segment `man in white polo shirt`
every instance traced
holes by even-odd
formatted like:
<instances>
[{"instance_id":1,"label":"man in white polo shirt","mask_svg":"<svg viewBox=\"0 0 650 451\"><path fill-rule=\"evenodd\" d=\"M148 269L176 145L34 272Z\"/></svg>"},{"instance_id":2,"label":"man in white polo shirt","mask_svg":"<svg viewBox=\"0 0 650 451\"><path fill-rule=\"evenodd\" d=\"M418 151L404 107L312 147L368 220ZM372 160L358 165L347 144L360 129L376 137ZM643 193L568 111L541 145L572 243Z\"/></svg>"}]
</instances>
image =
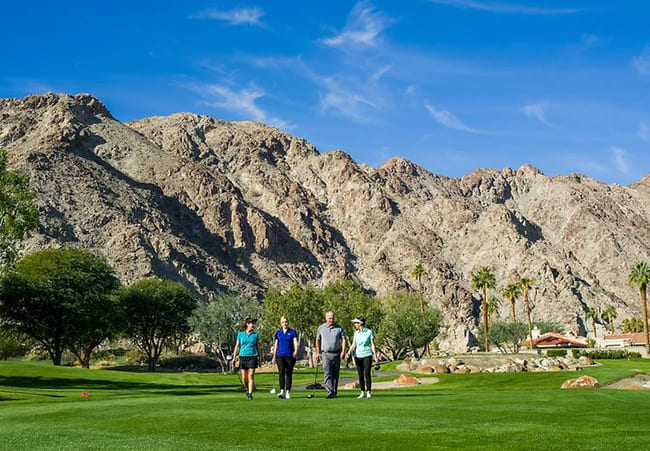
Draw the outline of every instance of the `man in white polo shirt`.
<instances>
[{"instance_id":1,"label":"man in white polo shirt","mask_svg":"<svg viewBox=\"0 0 650 451\"><path fill-rule=\"evenodd\" d=\"M328 311L325 316L326 322L318 328L316 336L316 356L318 360L322 359L325 385L328 392L327 398L332 398L336 397L339 377L340 365L345 354L346 344L346 337L343 329L339 324L334 322L335 315L332 311Z\"/></svg>"}]
</instances>

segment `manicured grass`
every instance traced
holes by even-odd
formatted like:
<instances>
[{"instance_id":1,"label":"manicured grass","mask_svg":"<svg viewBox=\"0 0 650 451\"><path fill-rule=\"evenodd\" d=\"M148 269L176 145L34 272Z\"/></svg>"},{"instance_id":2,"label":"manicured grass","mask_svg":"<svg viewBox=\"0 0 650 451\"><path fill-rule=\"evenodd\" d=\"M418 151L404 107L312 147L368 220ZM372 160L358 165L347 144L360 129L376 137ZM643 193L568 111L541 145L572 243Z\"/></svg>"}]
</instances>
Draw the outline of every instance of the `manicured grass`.
<instances>
[{"instance_id":1,"label":"manicured grass","mask_svg":"<svg viewBox=\"0 0 650 451\"><path fill-rule=\"evenodd\" d=\"M588 374L605 383L635 374L639 370L650 374L650 361L603 361L602 367L586 369L581 373L546 373L442 375L438 384L390 391L376 391L372 400L356 400L357 391L341 391L339 399L327 400L320 391L315 399L307 399L305 390L295 390L291 400L282 401L269 394L272 375L258 375L258 390L253 401L245 401L243 393L235 391L239 383L236 375L181 373L133 373L110 370L86 370L75 368L57 368L45 363L19 362L0 362L0 449L306 449L421 449L425 448L556 449L647 449L650 445L650 392L614 390L559 390L561 383L568 378ZM296 376L296 385L313 382L313 373L306 369ZM84 399L80 392L89 392L93 397Z\"/></svg>"}]
</instances>

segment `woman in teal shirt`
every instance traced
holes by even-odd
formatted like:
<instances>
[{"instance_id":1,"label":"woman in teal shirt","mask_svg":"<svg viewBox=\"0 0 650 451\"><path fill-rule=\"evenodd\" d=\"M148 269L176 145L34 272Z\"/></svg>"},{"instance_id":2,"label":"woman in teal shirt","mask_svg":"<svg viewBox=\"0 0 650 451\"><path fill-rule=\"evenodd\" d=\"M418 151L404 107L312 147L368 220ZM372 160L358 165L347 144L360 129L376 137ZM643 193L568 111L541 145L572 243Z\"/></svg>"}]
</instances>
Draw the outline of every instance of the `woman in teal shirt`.
<instances>
[{"instance_id":1,"label":"woman in teal shirt","mask_svg":"<svg viewBox=\"0 0 650 451\"><path fill-rule=\"evenodd\" d=\"M255 330L257 319L247 317L243 322L241 329L237 336L235 347L233 354L239 357L240 367L243 383L247 391L246 396L247 399L253 399L252 394L254 387L254 378L255 370L258 366L259 348L259 337Z\"/></svg>"},{"instance_id":2,"label":"woman in teal shirt","mask_svg":"<svg viewBox=\"0 0 650 451\"><path fill-rule=\"evenodd\" d=\"M352 320L356 328L350 349L347 354L347 357L353 355L358 374L361 393L358 397L359 399L366 398L371 398L371 375L372 361L378 362L374 339L374 334L372 330L366 327L366 321L364 317L359 317Z\"/></svg>"}]
</instances>

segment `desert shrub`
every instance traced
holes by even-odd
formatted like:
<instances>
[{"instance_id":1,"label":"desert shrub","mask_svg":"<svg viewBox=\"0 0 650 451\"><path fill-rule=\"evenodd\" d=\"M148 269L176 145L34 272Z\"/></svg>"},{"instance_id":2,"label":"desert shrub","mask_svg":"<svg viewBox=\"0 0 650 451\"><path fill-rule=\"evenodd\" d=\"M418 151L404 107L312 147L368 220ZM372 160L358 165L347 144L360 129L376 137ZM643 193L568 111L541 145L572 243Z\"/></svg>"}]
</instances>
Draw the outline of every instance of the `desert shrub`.
<instances>
[{"instance_id":1,"label":"desert shrub","mask_svg":"<svg viewBox=\"0 0 650 451\"><path fill-rule=\"evenodd\" d=\"M181 370L212 370L221 369L221 365L218 360L204 356L192 355L179 355L175 356L170 356L161 359L159 365L163 368Z\"/></svg>"},{"instance_id":2,"label":"desert shrub","mask_svg":"<svg viewBox=\"0 0 650 451\"><path fill-rule=\"evenodd\" d=\"M138 349L131 349L124 354L127 364L137 366L141 365L147 361L147 356L143 352Z\"/></svg>"},{"instance_id":3,"label":"desert shrub","mask_svg":"<svg viewBox=\"0 0 650 451\"><path fill-rule=\"evenodd\" d=\"M620 359L641 358L640 353L634 352L630 352L626 350L621 349L615 350L590 350L590 351L574 349L573 352L574 357L578 358L583 356L587 357L591 357L593 359Z\"/></svg>"},{"instance_id":4,"label":"desert shrub","mask_svg":"<svg viewBox=\"0 0 650 451\"><path fill-rule=\"evenodd\" d=\"M0 360L6 360L10 358L25 356L33 345L33 342L26 336L22 334L17 334L0 328Z\"/></svg>"},{"instance_id":5,"label":"desert shrub","mask_svg":"<svg viewBox=\"0 0 650 451\"><path fill-rule=\"evenodd\" d=\"M43 360L48 360L50 357L47 351L44 350L39 348L35 348L30 351L26 356L28 360L34 361Z\"/></svg>"},{"instance_id":6,"label":"desert shrub","mask_svg":"<svg viewBox=\"0 0 650 451\"><path fill-rule=\"evenodd\" d=\"M547 357L565 357L567 353L567 349L550 349L546 352Z\"/></svg>"}]
</instances>

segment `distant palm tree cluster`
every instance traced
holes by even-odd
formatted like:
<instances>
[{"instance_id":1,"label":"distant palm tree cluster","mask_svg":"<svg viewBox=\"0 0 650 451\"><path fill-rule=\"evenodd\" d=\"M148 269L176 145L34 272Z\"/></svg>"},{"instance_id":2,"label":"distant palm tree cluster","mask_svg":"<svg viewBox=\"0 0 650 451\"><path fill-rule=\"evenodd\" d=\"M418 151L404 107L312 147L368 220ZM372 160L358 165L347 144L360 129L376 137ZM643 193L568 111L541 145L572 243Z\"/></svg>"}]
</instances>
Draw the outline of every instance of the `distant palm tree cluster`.
<instances>
[{"instance_id":1,"label":"distant palm tree cluster","mask_svg":"<svg viewBox=\"0 0 650 451\"><path fill-rule=\"evenodd\" d=\"M481 293L481 307L485 350L489 352L488 332L493 316L498 314L499 299L494 296L488 298L487 291L496 288L496 278L489 266L483 266L471 275L471 288ZM626 319L623 323L625 332L638 332L642 322L645 341L646 352L650 355L650 338L648 330L647 299L647 287L650 282L650 267L644 262L638 262L632 269L628 277L629 284L639 289L641 303L642 319L634 318ZM523 294L529 333L530 347L533 347L531 312L529 293L535 286L535 281L530 278L522 277L517 282L508 284L502 289L501 294L510 304L512 321L516 322L515 303ZM595 338L596 334L596 321L600 318L606 319L612 334L614 333L614 320L619 316L614 305L610 305L602 311L602 317L597 308L589 307L585 317L591 320ZM423 291L422 277L428 274L422 263L417 263L410 275L418 281L421 312L424 312Z\"/></svg>"}]
</instances>

